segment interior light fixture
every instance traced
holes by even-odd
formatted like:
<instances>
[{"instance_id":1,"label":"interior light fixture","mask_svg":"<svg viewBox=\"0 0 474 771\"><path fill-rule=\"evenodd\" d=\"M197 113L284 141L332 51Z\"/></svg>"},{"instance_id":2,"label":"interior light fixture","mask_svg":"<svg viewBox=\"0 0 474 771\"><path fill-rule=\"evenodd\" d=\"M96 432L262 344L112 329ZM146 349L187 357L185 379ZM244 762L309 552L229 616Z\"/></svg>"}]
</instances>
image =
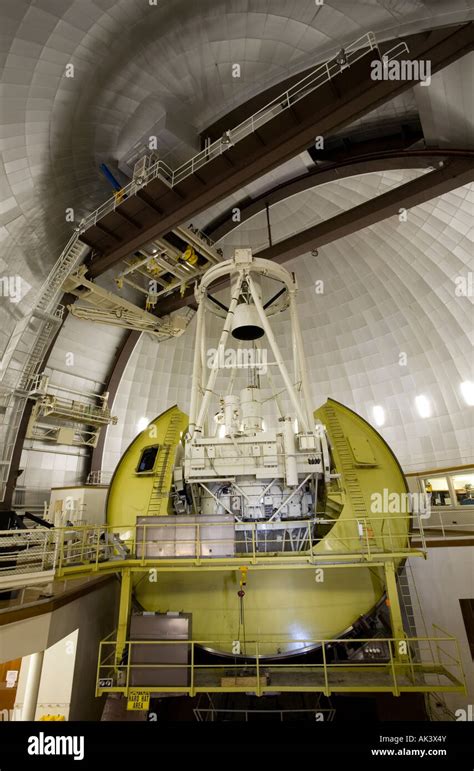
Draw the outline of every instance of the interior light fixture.
<instances>
[{"instance_id":1,"label":"interior light fixture","mask_svg":"<svg viewBox=\"0 0 474 771\"><path fill-rule=\"evenodd\" d=\"M372 411L375 424L379 427L383 426L385 423L385 411L383 407L379 405L375 405Z\"/></svg>"},{"instance_id":2,"label":"interior light fixture","mask_svg":"<svg viewBox=\"0 0 474 771\"><path fill-rule=\"evenodd\" d=\"M145 430L148 426L150 421L147 417L142 417L138 420L137 425L137 429L139 433Z\"/></svg>"},{"instance_id":3,"label":"interior light fixture","mask_svg":"<svg viewBox=\"0 0 474 771\"><path fill-rule=\"evenodd\" d=\"M474 381L465 381L461 383L460 387L462 395L466 403L470 406L474 406Z\"/></svg>"},{"instance_id":4,"label":"interior light fixture","mask_svg":"<svg viewBox=\"0 0 474 771\"><path fill-rule=\"evenodd\" d=\"M423 394L416 396L415 401L416 407L419 414L421 418L427 418L431 416L432 410L430 402L428 398Z\"/></svg>"}]
</instances>

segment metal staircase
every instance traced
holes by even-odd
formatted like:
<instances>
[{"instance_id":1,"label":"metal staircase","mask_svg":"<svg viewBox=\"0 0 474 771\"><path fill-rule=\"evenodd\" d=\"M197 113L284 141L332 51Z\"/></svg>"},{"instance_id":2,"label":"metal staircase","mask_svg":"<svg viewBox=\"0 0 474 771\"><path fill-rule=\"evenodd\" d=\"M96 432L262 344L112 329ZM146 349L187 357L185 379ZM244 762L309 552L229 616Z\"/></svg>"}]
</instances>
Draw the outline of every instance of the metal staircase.
<instances>
[{"instance_id":1,"label":"metal staircase","mask_svg":"<svg viewBox=\"0 0 474 771\"><path fill-rule=\"evenodd\" d=\"M26 390L28 381L36 372L54 335L57 331L62 321L64 309L58 305L62 292L62 285L65 278L84 257L89 248L78 240L77 234L74 233L38 293L35 304L31 311L17 323L5 350L2 360L2 371L1 382L17 390ZM15 366L15 358L23 359L23 365L19 367L17 361Z\"/></svg>"},{"instance_id":2,"label":"metal staircase","mask_svg":"<svg viewBox=\"0 0 474 771\"><path fill-rule=\"evenodd\" d=\"M69 241L62 253L58 261L49 275L40 292L39 298L36 307L37 311L42 311L50 314L57 303L57 293L61 291L64 280L85 255L88 249L82 242L78 241L78 237L75 233Z\"/></svg>"},{"instance_id":3,"label":"metal staircase","mask_svg":"<svg viewBox=\"0 0 474 771\"><path fill-rule=\"evenodd\" d=\"M24 391L28 390L32 380L38 372L39 369L50 344L61 325L64 311L63 306L59 305L55 314L45 314L39 317L36 308L33 312L33 316L41 318L42 322L24 367L22 370L17 386L17 390Z\"/></svg>"},{"instance_id":4,"label":"metal staircase","mask_svg":"<svg viewBox=\"0 0 474 771\"><path fill-rule=\"evenodd\" d=\"M358 477L354 469L354 460L334 409L329 405L325 405L325 415L329 434L333 445L338 455L340 463L338 465L342 471L344 487L352 505L354 516L359 517L363 520L366 516L366 503L359 482Z\"/></svg>"},{"instance_id":5,"label":"metal staircase","mask_svg":"<svg viewBox=\"0 0 474 771\"><path fill-rule=\"evenodd\" d=\"M171 417L166 430L163 442L159 449L158 456L153 475L154 481L147 512L148 516L165 515L168 513L168 503L170 496L171 478L172 466L174 462L174 451L179 439L181 419L180 414L174 413Z\"/></svg>"},{"instance_id":6,"label":"metal staircase","mask_svg":"<svg viewBox=\"0 0 474 771\"><path fill-rule=\"evenodd\" d=\"M397 578L398 592L403 615L404 615L404 625L409 636L416 637L417 633L414 610L412 599L408 570L411 570L406 562L398 573Z\"/></svg>"},{"instance_id":7,"label":"metal staircase","mask_svg":"<svg viewBox=\"0 0 474 771\"><path fill-rule=\"evenodd\" d=\"M28 390L33 378L38 372L50 345L62 323L64 309L59 303L63 293L62 285L67 275L83 260L90 248L78 240L78 234L74 233L38 293L34 307L15 326L1 360L0 375L0 404L3 408L0 412L0 501L4 500L6 487L14 448L18 431L27 401Z\"/></svg>"}]
</instances>

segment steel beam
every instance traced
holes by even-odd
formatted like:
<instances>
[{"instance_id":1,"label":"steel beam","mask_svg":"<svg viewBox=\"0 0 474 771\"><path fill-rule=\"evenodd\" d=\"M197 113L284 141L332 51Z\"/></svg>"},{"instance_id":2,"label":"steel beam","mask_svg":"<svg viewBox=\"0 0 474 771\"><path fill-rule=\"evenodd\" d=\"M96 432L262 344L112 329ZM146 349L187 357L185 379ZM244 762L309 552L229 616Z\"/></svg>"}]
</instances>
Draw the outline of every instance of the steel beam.
<instances>
[{"instance_id":1,"label":"steel beam","mask_svg":"<svg viewBox=\"0 0 474 771\"><path fill-rule=\"evenodd\" d=\"M131 234L124 244L107 248L104 254L96 257L90 267L91 276L96 277L145 244L168 232L181 223L297 155L314 142L315 135L328 136L396 96L413 87L416 81L386 80L375 81L371 78L370 55L357 65L342 72L338 77L337 84L331 82L325 92L325 101L310 94L298 102L298 120L282 130L275 124L265 137L265 145L250 151L244 147L245 142L232 148L229 157L235 165L235 170L216 167L215 175L205 188L198 183L190 187L186 195L174 188L166 195L163 215L139 234ZM426 32L404 38L409 47L411 59L426 59L430 61L433 74L473 49L473 23L463 25ZM176 194L170 200L169 193ZM88 238L87 230L83 240Z\"/></svg>"},{"instance_id":2,"label":"steel beam","mask_svg":"<svg viewBox=\"0 0 474 771\"><path fill-rule=\"evenodd\" d=\"M410 209L473 181L474 177L474 151L466 151L439 162L442 166L394 189L339 214L256 253L256 257L283 263L308 251L323 246L397 214L400 208ZM182 297L172 296L165 299L157 308L158 315L165 315L185 305L193 305L194 290L187 290ZM286 196L303 184L301 178L276 189L276 197L282 193ZM212 286L213 292L226 286L227 280L223 279ZM326 172L319 177L323 184L328 180ZM362 161L356 166L359 174L364 165ZM264 208L261 198L256 207ZM233 223L235 228L241 223ZM328 170L327 174L331 174L333 170Z\"/></svg>"},{"instance_id":3,"label":"steel beam","mask_svg":"<svg viewBox=\"0 0 474 771\"><path fill-rule=\"evenodd\" d=\"M257 253L258 258L274 260L280 263L285 262L311 249L318 248L374 224L398 214L400 207L410 209L467 184L474 180L474 153L469 153L467 157L452 159L446 162L440 167L411 181L320 223Z\"/></svg>"},{"instance_id":4,"label":"steel beam","mask_svg":"<svg viewBox=\"0 0 474 771\"><path fill-rule=\"evenodd\" d=\"M126 642L128 634L128 627L131 609L132 587L132 574L130 568L126 568L121 571L121 583L118 620L117 633L116 662L117 667L121 662L122 656L126 646Z\"/></svg>"},{"instance_id":5,"label":"steel beam","mask_svg":"<svg viewBox=\"0 0 474 771\"><path fill-rule=\"evenodd\" d=\"M162 559L164 558L114 560L82 565L62 566L55 572L58 579L75 579L97 574L103 575L128 570L133 573L142 573L152 569L160 573L213 572L225 572L238 569L242 565L247 565L252 571L289 569L304 570L314 570L318 568L343 569L370 568L383 567L385 562L415 557L426 558L426 553L420 549L412 549L406 551L379 553L371 559L361 557L361 555L347 553L335 556L321 554L316 557L295 554L291 556L278 558L261 556L254 558L250 555L241 555L221 559L217 558L188 558Z\"/></svg>"},{"instance_id":6,"label":"steel beam","mask_svg":"<svg viewBox=\"0 0 474 771\"><path fill-rule=\"evenodd\" d=\"M425 169L436 168L440 161L445 162L452 158L468 157L471 151L443 148L444 149L433 148L427 149L419 148L393 151L385 149L367 154L352 152L339 161L314 168L299 176L286 181L265 192L258 197L246 200L239 204L240 219L237 223L232 217L233 206L209 224L206 228L206 234L216 243L230 232L266 209L290 197L325 184L363 174L404 169Z\"/></svg>"}]
</instances>

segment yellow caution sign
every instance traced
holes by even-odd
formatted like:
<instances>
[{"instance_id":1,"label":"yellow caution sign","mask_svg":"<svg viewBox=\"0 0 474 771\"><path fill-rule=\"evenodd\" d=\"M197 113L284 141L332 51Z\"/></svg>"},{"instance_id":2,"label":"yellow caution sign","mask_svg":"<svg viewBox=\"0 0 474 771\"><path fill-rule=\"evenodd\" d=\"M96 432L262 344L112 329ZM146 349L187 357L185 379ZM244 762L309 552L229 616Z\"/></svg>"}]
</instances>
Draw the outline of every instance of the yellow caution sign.
<instances>
[{"instance_id":1,"label":"yellow caution sign","mask_svg":"<svg viewBox=\"0 0 474 771\"><path fill-rule=\"evenodd\" d=\"M136 711L145 711L149 710L150 700L150 693L145 691L135 690L131 690L128 695L127 706L127 710Z\"/></svg>"}]
</instances>

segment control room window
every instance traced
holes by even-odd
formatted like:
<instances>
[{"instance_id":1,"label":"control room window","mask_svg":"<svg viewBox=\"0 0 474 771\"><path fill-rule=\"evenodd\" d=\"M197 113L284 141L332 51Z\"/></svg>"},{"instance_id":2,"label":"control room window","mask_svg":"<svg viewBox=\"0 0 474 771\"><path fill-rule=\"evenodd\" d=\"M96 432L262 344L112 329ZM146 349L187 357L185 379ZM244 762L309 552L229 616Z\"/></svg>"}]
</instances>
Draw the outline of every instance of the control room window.
<instances>
[{"instance_id":1,"label":"control room window","mask_svg":"<svg viewBox=\"0 0 474 771\"><path fill-rule=\"evenodd\" d=\"M456 498L456 503L459 505L474 505L474 473L464 473L466 474L453 475L451 478Z\"/></svg>"},{"instance_id":2,"label":"control room window","mask_svg":"<svg viewBox=\"0 0 474 771\"><path fill-rule=\"evenodd\" d=\"M432 477L423 479L424 488L426 493L431 493L431 507L436 506L437 507L454 505L451 499L447 477Z\"/></svg>"},{"instance_id":3,"label":"control room window","mask_svg":"<svg viewBox=\"0 0 474 771\"><path fill-rule=\"evenodd\" d=\"M147 447L141 451L142 453L137 468L137 473L143 473L152 471L154 467L156 458L159 450L159 445Z\"/></svg>"}]
</instances>

